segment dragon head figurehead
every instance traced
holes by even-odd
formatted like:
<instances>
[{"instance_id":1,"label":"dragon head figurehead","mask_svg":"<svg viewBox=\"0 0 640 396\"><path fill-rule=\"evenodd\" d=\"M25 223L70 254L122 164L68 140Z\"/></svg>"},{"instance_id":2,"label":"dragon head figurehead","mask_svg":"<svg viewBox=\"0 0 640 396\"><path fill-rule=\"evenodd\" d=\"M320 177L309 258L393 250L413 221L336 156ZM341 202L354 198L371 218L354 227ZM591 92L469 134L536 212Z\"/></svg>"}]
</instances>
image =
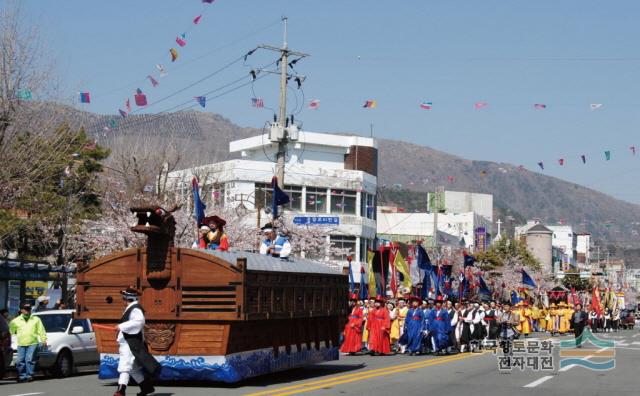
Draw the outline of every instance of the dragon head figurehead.
<instances>
[{"instance_id":1,"label":"dragon head figurehead","mask_svg":"<svg viewBox=\"0 0 640 396\"><path fill-rule=\"evenodd\" d=\"M176 206L169 210L166 210L158 206L147 206L143 207L137 207L129 209L137 216L137 224L130 228L132 232L147 234L147 276L149 280L169 280L171 276L171 254L170 249L174 246L174 242L176 227L176 222L173 216L173 212L177 211L180 207Z\"/></svg>"}]
</instances>

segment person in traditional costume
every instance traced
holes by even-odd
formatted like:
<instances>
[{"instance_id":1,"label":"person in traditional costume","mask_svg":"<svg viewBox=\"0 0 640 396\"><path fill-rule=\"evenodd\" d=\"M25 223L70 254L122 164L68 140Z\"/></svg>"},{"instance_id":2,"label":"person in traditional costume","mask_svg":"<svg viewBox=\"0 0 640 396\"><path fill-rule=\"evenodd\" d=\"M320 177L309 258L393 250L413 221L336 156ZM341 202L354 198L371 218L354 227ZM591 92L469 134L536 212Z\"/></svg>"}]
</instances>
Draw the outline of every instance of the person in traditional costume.
<instances>
[{"instance_id":1,"label":"person in traditional costume","mask_svg":"<svg viewBox=\"0 0 640 396\"><path fill-rule=\"evenodd\" d=\"M203 218L204 225L208 226L210 230L207 234L206 237L208 243L207 248L213 250L228 251L229 245L228 238L224 231L224 226L226 225L226 221L216 215L212 216Z\"/></svg>"},{"instance_id":2,"label":"person in traditional costume","mask_svg":"<svg viewBox=\"0 0 640 396\"><path fill-rule=\"evenodd\" d=\"M388 309L384 306L384 299L381 295L375 298L374 308L368 314L367 326L369 333L368 347L372 355L385 355L390 354L390 340L389 335L391 326L389 313Z\"/></svg>"},{"instance_id":3,"label":"person in traditional costume","mask_svg":"<svg viewBox=\"0 0 640 396\"><path fill-rule=\"evenodd\" d=\"M262 255L270 255L276 238L276 234L275 227L270 223L266 223L261 229L263 237L260 247L259 253Z\"/></svg>"},{"instance_id":4,"label":"person in traditional costume","mask_svg":"<svg viewBox=\"0 0 640 396\"><path fill-rule=\"evenodd\" d=\"M449 334L451 329L450 324L450 319L447 310L441 306L443 301L442 296L437 296L435 303L435 308L431 311L429 323L430 323L429 333L433 351L436 354L441 354L445 352L449 344Z\"/></svg>"},{"instance_id":5,"label":"person in traditional costume","mask_svg":"<svg viewBox=\"0 0 640 396\"><path fill-rule=\"evenodd\" d=\"M155 391L151 380L159 373L161 366L149 352L144 339L144 328L145 322L144 311L138 300L140 294L138 290L132 287L120 291L126 308L118 326L117 342L119 343L119 361L117 369L119 373L118 388L113 396L125 396L127 385L131 376L138 384L141 391L136 395L145 396Z\"/></svg>"},{"instance_id":6,"label":"person in traditional costume","mask_svg":"<svg viewBox=\"0 0 640 396\"><path fill-rule=\"evenodd\" d=\"M541 313L539 307L534 303L531 307L531 317L532 331L537 332L541 331L540 330L539 326L540 318Z\"/></svg>"},{"instance_id":7,"label":"person in traditional costume","mask_svg":"<svg viewBox=\"0 0 640 396\"><path fill-rule=\"evenodd\" d=\"M486 322L484 322L485 312L484 307L477 303L474 306L473 326L472 339L472 346L474 351L478 351L482 349L483 341L486 336Z\"/></svg>"},{"instance_id":8,"label":"person in traditional costume","mask_svg":"<svg viewBox=\"0 0 640 396\"><path fill-rule=\"evenodd\" d=\"M496 307L496 303L492 301L490 304L489 309L485 311L484 321L486 322L487 339L493 348L496 344L499 333L500 328L497 320L499 312Z\"/></svg>"},{"instance_id":9,"label":"person in traditional costume","mask_svg":"<svg viewBox=\"0 0 640 396\"><path fill-rule=\"evenodd\" d=\"M473 304L469 302L466 308L462 310L461 318L460 319L462 322L462 328L460 338L460 346L461 344L460 352L470 352L473 339L473 337L475 310Z\"/></svg>"},{"instance_id":10,"label":"person in traditional costume","mask_svg":"<svg viewBox=\"0 0 640 396\"><path fill-rule=\"evenodd\" d=\"M559 304L559 309L557 312L559 326L558 327L558 332L562 335L570 331L569 324L569 320L567 314L567 304L562 300Z\"/></svg>"},{"instance_id":11,"label":"person in traditional costume","mask_svg":"<svg viewBox=\"0 0 640 396\"><path fill-rule=\"evenodd\" d=\"M398 315L398 310L390 300L387 304L387 308L389 312L390 322L391 320L390 337L391 350L397 350L397 343L400 337L400 331Z\"/></svg>"},{"instance_id":12,"label":"person in traditional costume","mask_svg":"<svg viewBox=\"0 0 640 396\"><path fill-rule=\"evenodd\" d=\"M406 338L406 353L413 355L420 353L425 323L424 311L420 305L420 298L414 296L409 298L411 306L408 310L405 322L405 326L403 338Z\"/></svg>"},{"instance_id":13,"label":"person in traditional costume","mask_svg":"<svg viewBox=\"0 0 640 396\"><path fill-rule=\"evenodd\" d=\"M552 336L556 334L558 330L557 321L558 313L557 309L557 305L555 303L551 303L548 311L547 330Z\"/></svg>"},{"instance_id":14,"label":"person in traditional costume","mask_svg":"<svg viewBox=\"0 0 640 396\"><path fill-rule=\"evenodd\" d=\"M343 333L344 335L344 340L340 349L341 353L354 354L362 350L362 337L364 316L362 306L359 305L357 294L352 294L350 297L350 305L352 309Z\"/></svg>"},{"instance_id":15,"label":"person in traditional costume","mask_svg":"<svg viewBox=\"0 0 640 396\"><path fill-rule=\"evenodd\" d=\"M278 231L270 222L261 229L266 238L263 241L260 247L260 254L265 255L270 255L274 257L278 257L284 260L288 260L292 250L292 246L290 240L288 231L283 229Z\"/></svg>"},{"instance_id":16,"label":"person in traditional costume","mask_svg":"<svg viewBox=\"0 0 640 396\"><path fill-rule=\"evenodd\" d=\"M405 323L406 317L409 309L406 304L406 300L403 298L398 299L398 324L400 332L400 339L404 333ZM398 345L400 353L404 353L405 347L399 343Z\"/></svg>"},{"instance_id":17,"label":"person in traditional costume","mask_svg":"<svg viewBox=\"0 0 640 396\"><path fill-rule=\"evenodd\" d=\"M451 301L446 301L446 307L447 313L450 319L449 344L446 352L451 353L453 348L458 348L458 343L456 337L459 319L458 312L456 308Z\"/></svg>"},{"instance_id":18,"label":"person in traditional costume","mask_svg":"<svg viewBox=\"0 0 640 396\"><path fill-rule=\"evenodd\" d=\"M372 303L370 304L369 300L363 300L363 322L362 341L362 345L363 345L362 349L368 351L368 341L369 337L368 326L368 315L373 305Z\"/></svg>"},{"instance_id":19,"label":"person in traditional costume","mask_svg":"<svg viewBox=\"0 0 640 396\"><path fill-rule=\"evenodd\" d=\"M539 312L538 327L538 331L544 332L547 331L548 310L545 307L542 303L540 303Z\"/></svg>"},{"instance_id":20,"label":"person in traditional costume","mask_svg":"<svg viewBox=\"0 0 640 396\"><path fill-rule=\"evenodd\" d=\"M524 337L528 337L532 331L531 320L531 311L529 308L529 303L525 300L518 303L520 306L518 312L520 320L520 325L517 329L520 334L524 335Z\"/></svg>"},{"instance_id":21,"label":"person in traditional costume","mask_svg":"<svg viewBox=\"0 0 640 396\"><path fill-rule=\"evenodd\" d=\"M503 310L498 318L498 322L500 326L500 344L503 349L504 354L508 356L508 366L511 366L511 356L513 355L512 346L511 348L514 339L517 335L516 326L520 325L520 319L517 312L512 311L510 304L506 303L503 306Z\"/></svg>"},{"instance_id":22,"label":"person in traditional costume","mask_svg":"<svg viewBox=\"0 0 640 396\"><path fill-rule=\"evenodd\" d=\"M570 322L571 328L573 329L576 343L576 348L582 348L582 336L584 328L587 324L588 319L588 315L582 309L582 305L578 303L575 307L575 311L572 315Z\"/></svg>"}]
</instances>

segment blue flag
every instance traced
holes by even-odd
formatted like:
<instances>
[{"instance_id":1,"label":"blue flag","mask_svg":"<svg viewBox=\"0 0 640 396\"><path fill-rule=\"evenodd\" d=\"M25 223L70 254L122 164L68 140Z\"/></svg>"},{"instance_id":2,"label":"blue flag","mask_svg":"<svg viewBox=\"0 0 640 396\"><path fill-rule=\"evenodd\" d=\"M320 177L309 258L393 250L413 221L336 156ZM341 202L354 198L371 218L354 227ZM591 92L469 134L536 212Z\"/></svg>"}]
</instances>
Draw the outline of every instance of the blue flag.
<instances>
[{"instance_id":1,"label":"blue flag","mask_svg":"<svg viewBox=\"0 0 640 396\"><path fill-rule=\"evenodd\" d=\"M350 289L350 293L354 293L355 289L354 277L353 276L352 269L351 260L348 260L349 272L349 279Z\"/></svg>"},{"instance_id":2,"label":"blue flag","mask_svg":"<svg viewBox=\"0 0 640 396\"><path fill-rule=\"evenodd\" d=\"M284 191L279 188L277 181L277 177L274 176L272 179L272 184L273 192L272 196L273 200L272 201L272 211L274 219L278 217L278 206L284 205L290 202L290 198Z\"/></svg>"},{"instance_id":3,"label":"blue flag","mask_svg":"<svg viewBox=\"0 0 640 396\"><path fill-rule=\"evenodd\" d=\"M424 300L428 299L428 295L431 284L431 279L432 271L429 269L424 272L424 276L422 286L421 298Z\"/></svg>"},{"instance_id":4,"label":"blue flag","mask_svg":"<svg viewBox=\"0 0 640 396\"><path fill-rule=\"evenodd\" d=\"M206 97L204 96L196 96L198 97L194 97L194 98L202 108L205 108L206 104Z\"/></svg>"},{"instance_id":5,"label":"blue flag","mask_svg":"<svg viewBox=\"0 0 640 396\"><path fill-rule=\"evenodd\" d=\"M491 295L492 292L491 291L488 287L483 278L481 275L478 275L479 283L479 292L480 294L484 294Z\"/></svg>"},{"instance_id":6,"label":"blue flag","mask_svg":"<svg viewBox=\"0 0 640 396\"><path fill-rule=\"evenodd\" d=\"M200 198L199 191L198 179L194 176L192 180L192 188L194 200L194 215L197 221L199 227L205 216L205 212L206 206Z\"/></svg>"},{"instance_id":7,"label":"blue flag","mask_svg":"<svg viewBox=\"0 0 640 396\"><path fill-rule=\"evenodd\" d=\"M360 275L361 273L360 281L360 285L359 296L360 300L366 300L367 298L367 287L365 281L365 273L364 266L361 266L361 268Z\"/></svg>"},{"instance_id":8,"label":"blue flag","mask_svg":"<svg viewBox=\"0 0 640 396\"><path fill-rule=\"evenodd\" d=\"M512 290L510 294L511 294L511 305L515 305L521 300L518 295L516 291L514 290Z\"/></svg>"},{"instance_id":9,"label":"blue flag","mask_svg":"<svg viewBox=\"0 0 640 396\"><path fill-rule=\"evenodd\" d=\"M432 264L430 259L426 251L422 245L418 245L417 247L418 251L417 258L417 264L420 270L421 269L427 271L431 271L432 269Z\"/></svg>"},{"instance_id":10,"label":"blue flag","mask_svg":"<svg viewBox=\"0 0 640 396\"><path fill-rule=\"evenodd\" d=\"M537 287L536 283L534 281L524 269L521 270L522 274L522 282L525 286L526 285L536 288L534 287Z\"/></svg>"},{"instance_id":11,"label":"blue flag","mask_svg":"<svg viewBox=\"0 0 640 396\"><path fill-rule=\"evenodd\" d=\"M464 267L473 266L475 262L475 257L470 255L465 254L464 257Z\"/></svg>"}]
</instances>

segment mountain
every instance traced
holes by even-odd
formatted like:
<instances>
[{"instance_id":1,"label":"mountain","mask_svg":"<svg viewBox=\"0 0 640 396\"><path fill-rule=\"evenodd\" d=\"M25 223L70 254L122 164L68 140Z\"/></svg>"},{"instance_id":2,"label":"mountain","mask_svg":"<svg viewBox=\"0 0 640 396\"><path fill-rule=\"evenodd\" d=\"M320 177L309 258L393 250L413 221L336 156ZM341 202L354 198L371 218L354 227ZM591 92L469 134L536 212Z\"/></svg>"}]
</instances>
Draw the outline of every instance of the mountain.
<instances>
[{"instance_id":1,"label":"mountain","mask_svg":"<svg viewBox=\"0 0 640 396\"><path fill-rule=\"evenodd\" d=\"M615 240L623 245L639 245L640 206L619 200L605 194L567 181L519 168L511 164L468 160L420 145L396 140L379 139L379 184L381 188L380 204L398 204L409 203L410 208L421 209L426 205L426 192L443 185L447 190L493 193L497 216L512 217L519 221L525 218L539 218L542 222L572 224L578 232L587 231L610 242ZM149 115L131 115L125 118L95 114L55 105L59 120L65 120L75 126L82 126L102 144L112 147L115 152L126 148L132 153L169 142L182 150L179 166L181 168L234 158L228 151L229 141L262 133L259 129L240 127L221 116L202 112L186 112Z\"/></svg>"}]
</instances>

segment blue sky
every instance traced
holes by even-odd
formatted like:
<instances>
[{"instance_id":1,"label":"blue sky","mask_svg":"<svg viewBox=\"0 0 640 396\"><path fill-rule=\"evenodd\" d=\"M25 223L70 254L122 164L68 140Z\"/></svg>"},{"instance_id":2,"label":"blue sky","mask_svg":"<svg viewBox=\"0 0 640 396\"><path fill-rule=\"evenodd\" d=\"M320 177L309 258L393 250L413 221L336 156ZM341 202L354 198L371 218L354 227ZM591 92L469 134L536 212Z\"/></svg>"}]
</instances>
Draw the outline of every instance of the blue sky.
<instances>
[{"instance_id":1,"label":"blue sky","mask_svg":"<svg viewBox=\"0 0 640 396\"><path fill-rule=\"evenodd\" d=\"M372 122L376 137L393 138L425 145L466 158L510 163L538 171L537 162L545 161L545 173L594 188L624 200L640 203L640 189L637 175L640 169L640 99L637 88L640 75L640 54L638 49L640 2L622 0L611 2L580 0L391 1L217 0L213 5L202 5L199 0L142 0L130 1L22 0L25 23L38 25L69 95L82 91L91 91L92 104L80 107L97 113L114 114L139 86L152 102L173 93L235 59L262 42L279 45L282 39L281 15L289 16L289 47L312 54L295 68L308 77L304 85L305 100L320 99L321 105L317 112L303 108L297 116L307 130L368 134ZM190 89L140 112L160 112L248 74L250 69L274 61L274 53L256 52L244 66L241 61ZM205 111L218 113L243 126L261 127L272 113L250 107L251 89L250 85L207 103ZM278 79L268 76L254 83L255 95L264 98L266 105L276 107ZM186 31L186 47L175 46L175 36ZM171 65L168 48L178 47L180 58ZM170 74L160 79L154 65L161 62ZM152 73L161 84L155 89L143 78ZM366 99L377 99L377 109L362 109ZM421 101L434 102L430 112L418 108ZM473 104L480 101L490 103L486 109L474 110ZM191 20L204 11L200 24L194 27ZM604 161L604 150L612 150L612 161ZM590 103L603 103L601 109L590 111ZM546 110L534 110L534 103L547 104ZM639 150L635 158L628 148L634 144ZM580 154L587 154L587 165L580 164ZM290 109L297 103L292 93L289 102ZM565 167L558 166L559 158L565 158Z\"/></svg>"}]
</instances>

